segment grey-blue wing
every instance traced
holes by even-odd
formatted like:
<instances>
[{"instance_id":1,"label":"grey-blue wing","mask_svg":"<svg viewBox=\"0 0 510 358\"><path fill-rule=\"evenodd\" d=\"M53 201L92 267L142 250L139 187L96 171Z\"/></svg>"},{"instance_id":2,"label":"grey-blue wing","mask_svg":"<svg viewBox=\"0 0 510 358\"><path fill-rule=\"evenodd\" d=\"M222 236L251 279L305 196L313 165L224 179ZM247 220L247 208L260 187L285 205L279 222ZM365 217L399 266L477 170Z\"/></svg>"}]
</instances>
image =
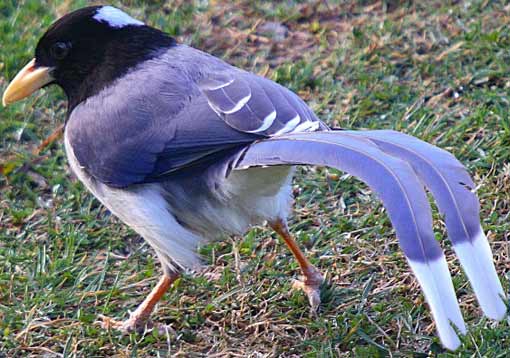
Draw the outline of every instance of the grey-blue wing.
<instances>
[{"instance_id":1,"label":"grey-blue wing","mask_svg":"<svg viewBox=\"0 0 510 358\"><path fill-rule=\"evenodd\" d=\"M308 132L328 129L299 97L285 88L265 78L237 69L216 58L186 46L176 46L159 58L144 64L117 81L114 86L107 88L76 107L71 114L67 124L66 134L78 161L97 180L115 187L123 187L134 184L164 180L166 176L191 167L196 167L198 172L210 165L217 164L222 165L225 160L254 141L287 133Z\"/></svg>"},{"instance_id":2,"label":"grey-blue wing","mask_svg":"<svg viewBox=\"0 0 510 358\"><path fill-rule=\"evenodd\" d=\"M66 135L80 165L97 180L114 187L124 187L134 184L160 181L180 170L196 167L196 172L215 163L220 163L236 151L260 138L256 135L237 131L226 124L209 106L204 96L198 95L167 102L158 97L160 101L143 99L145 95L118 100L106 95L99 98L93 98L74 110L66 126Z\"/></svg>"}]
</instances>

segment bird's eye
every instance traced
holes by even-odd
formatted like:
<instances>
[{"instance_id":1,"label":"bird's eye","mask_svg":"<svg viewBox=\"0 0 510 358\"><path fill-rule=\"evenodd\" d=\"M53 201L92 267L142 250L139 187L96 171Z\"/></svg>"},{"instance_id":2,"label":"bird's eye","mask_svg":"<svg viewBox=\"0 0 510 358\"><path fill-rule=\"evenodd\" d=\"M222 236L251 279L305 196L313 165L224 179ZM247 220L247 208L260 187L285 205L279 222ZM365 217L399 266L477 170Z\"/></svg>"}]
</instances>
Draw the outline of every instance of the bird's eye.
<instances>
[{"instance_id":1,"label":"bird's eye","mask_svg":"<svg viewBox=\"0 0 510 358\"><path fill-rule=\"evenodd\" d=\"M70 43L62 42L55 42L57 43L53 44L50 50L50 53L53 58L57 60L61 60L65 58L69 52L70 48L71 48Z\"/></svg>"}]
</instances>

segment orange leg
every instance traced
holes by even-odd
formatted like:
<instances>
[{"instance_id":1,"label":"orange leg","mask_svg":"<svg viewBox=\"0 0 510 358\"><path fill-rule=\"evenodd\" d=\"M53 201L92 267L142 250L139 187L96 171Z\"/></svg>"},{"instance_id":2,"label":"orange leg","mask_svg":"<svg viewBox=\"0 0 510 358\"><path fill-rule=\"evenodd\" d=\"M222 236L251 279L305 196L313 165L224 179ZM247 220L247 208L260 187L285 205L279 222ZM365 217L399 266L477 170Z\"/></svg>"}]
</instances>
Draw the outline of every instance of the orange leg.
<instances>
[{"instance_id":1,"label":"orange leg","mask_svg":"<svg viewBox=\"0 0 510 358\"><path fill-rule=\"evenodd\" d=\"M138 332L143 331L147 325L151 325L149 321L150 315L158 301L159 301L171 285L180 275L176 274L169 276L165 274L145 299L137 308L135 311L130 314L130 318L124 321L117 321L102 315L98 316L102 321L101 326L106 329L115 328L125 333Z\"/></svg>"},{"instance_id":2,"label":"orange leg","mask_svg":"<svg viewBox=\"0 0 510 358\"><path fill-rule=\"evenodd\" d=\"M320 304L320 286L324 280L319 270L312 265L308 260L300 249L288 230L287 224L284 220L280 219L269 224L282 238L297 260L303 274L304 278L303 280L298 280L294 281L294 288L298 288L303 290L307 294L312 310L315 312Z\"/></svg>"}]
</instances>

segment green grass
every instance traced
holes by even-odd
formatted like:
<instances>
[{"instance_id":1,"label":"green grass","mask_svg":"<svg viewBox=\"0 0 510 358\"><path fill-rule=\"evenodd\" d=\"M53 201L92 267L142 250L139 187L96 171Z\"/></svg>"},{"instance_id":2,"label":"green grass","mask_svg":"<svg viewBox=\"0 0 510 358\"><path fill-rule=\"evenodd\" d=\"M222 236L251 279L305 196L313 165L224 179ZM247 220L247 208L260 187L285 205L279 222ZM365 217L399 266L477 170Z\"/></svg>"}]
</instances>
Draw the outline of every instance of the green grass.
<instances>
[{"instance_id":1,"label":"green grass","mask_svg":"<svg viewBox=\"0 0 510 358\"><path fill-rule=\"evenodd\" d=\"M317 316L310 316L305 295L291 290L292 280L299 272L296 262L275 235L265 228L255 228L242 238L220 242L201 249L209 266L204 276L181 278L164 298L152 318L172 325L167 337L153 334L126 336L101 330L94 322L99 313L124 319L155 283L161 270L152 250L137 235L113 217L69 174L61 141L36 156L31 151L65 119L65 103L59 89L49 89L0 111L0 357L52 356L69 357L155 357L159 356L326 357L340 356L367 357L506 357L510 348L509 323L495 323L483 318L472 292L447 242L443 241L450 262L455 286L470 331L455 354L442 350L424 298L403 257L383 207L361 182L326 169L300 169L295 184L296 207L291 228L313 262L327 274L328 283L323 291L323 303ZM122 6L134 15L232 63L267 76L298 92L326 122L335 127L401 130L453 152L473 174L481 202L481 220L491 242L500 278L508 293L510 178L509 156L510 132L510 6L499 1L439 2L351 2L223 2L164 2L125 1ZM1 56L0 90L32 56L37 39L57 16L84 5L86 1L47 2L29 0L0 2ZM279 21L289 28L289 36L279 44L256 30L265 21ZM435 214L437 235L445 235L441 218Z\"/></svg>"}]
</instances>

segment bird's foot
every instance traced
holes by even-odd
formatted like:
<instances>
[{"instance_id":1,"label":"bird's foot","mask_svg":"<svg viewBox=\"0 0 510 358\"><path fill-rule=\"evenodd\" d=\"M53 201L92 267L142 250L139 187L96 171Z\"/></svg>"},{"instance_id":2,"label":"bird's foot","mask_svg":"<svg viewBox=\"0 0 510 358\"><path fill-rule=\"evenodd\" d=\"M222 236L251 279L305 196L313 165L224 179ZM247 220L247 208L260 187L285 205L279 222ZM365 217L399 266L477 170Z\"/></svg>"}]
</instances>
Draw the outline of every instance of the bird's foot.
<instances>
[{"instance_id":1,"label":"bird's foot","mask_svg":"<svg viewBox=\"0 0 510 358\"><path fill-rule=\"evenodd\" d=\"M142 333L150 330L157 329L160 334L165 333L168 329L167 325L152 322L150 319L142 317L141 316L132 314L129 319L123 321L119 321L109 317L102 315L98 315L100 326L104 329L110 330L112 329L117 330L124 334L138 333Z\"/></svg>"},{"instance_id":2,"label":"bird's foot","mask_svg":"<svg viewBox=\"0 0 510 358\"><path fill-rule=\"evenodd\" d=\"M317 311L319 306L321 302L320 295L320 288L324 280L323 275L315 268L309 272L306 276L302 276L299 280L294 280L292 288L302 290L307 295L311 308L311 312L314 313Z\"/></svg>"},{"instance_id":3,"label":"bird's foot","mask_svg":"<svg viewBox=\"0 0 510 358\"><path fill-rule=\"evenodd\" d=\"M102 315L97 316L101 320L98 321L100 325L103 329L110 330L114 329L126 335L133 333L141 334L147 331L157 330L160 335L169 334L167 333L173 331L170 326L165 324L152 322L150 319L145 319L139 316L131 315L129 319L123 321L119 321L109 317Z\"/></svg>"},{"instance_id":4,"label":"bird's foot","mask_svg":"<svg viewBox=\"0 0 510 358\"><path fill-rule=\"evenodd\" d=\"M125 334L129 334L134 332L139 333L156 329L162 334L168 333L170 327L162 324L154 323L149 319L151 312L153 311L156 304L167 290L173 281L179 277L176 273L168 275L164 274L158 283L142 303L138 306L136 310L130 313L130 318L124 321L118 321L103 315L98 316L99 319L98 324L104 329L115 329Z\"/></svg>"}]
</instances>

